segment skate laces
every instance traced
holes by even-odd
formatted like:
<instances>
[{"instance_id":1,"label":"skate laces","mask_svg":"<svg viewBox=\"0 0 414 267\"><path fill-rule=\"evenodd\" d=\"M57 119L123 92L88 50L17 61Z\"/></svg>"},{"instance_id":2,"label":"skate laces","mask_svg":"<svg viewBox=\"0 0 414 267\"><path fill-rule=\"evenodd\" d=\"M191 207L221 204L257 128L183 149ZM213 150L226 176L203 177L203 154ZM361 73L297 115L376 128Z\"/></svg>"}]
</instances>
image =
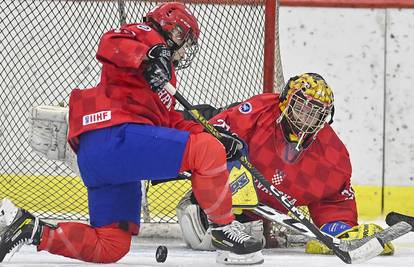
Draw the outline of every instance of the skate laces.
<instances>
[{"instance_id":1,"label":"skate laces","mask_svg":"<svg viewBox=\"0 0 414 267\"><path fill-rule=\"evenodd\" d=\"M245 229L244 225L237 221L233 221L232 223L228 225L223 228L223 232L228 235L228 238L236 242L241 243L251 238L252 237L242 231Z\"/></svg>"}]
</instances>

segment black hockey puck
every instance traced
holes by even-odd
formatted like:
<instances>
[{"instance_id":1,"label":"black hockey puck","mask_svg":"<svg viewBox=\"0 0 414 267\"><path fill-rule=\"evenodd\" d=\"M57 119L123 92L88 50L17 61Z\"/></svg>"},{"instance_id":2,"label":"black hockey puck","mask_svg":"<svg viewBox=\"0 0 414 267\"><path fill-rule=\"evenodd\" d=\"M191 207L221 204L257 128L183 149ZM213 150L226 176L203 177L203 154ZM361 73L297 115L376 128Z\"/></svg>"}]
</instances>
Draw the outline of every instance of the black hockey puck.
<instances>
[{"instance_id":1,"label":"black hockey puck","mask_svg":"<svg viewBox=\"0 0 414 267\"><path fill-rule=\"evenodd\" d=\"M155 255L157 263L158 262L165 262L167 258L168 252L168 250L166 246L158 246L157 250L156 251L156 255Z\"/></svg>"}]
</instances>

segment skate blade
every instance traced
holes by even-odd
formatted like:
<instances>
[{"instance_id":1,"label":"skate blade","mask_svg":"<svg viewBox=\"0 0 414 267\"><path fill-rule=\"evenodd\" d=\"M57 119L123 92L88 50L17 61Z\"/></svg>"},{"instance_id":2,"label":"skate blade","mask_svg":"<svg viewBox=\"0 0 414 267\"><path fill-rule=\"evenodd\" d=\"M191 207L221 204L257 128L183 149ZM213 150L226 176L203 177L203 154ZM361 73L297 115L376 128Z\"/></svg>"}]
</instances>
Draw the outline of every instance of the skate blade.
<instances>
[{"instance_id":1,"label":"skate blade","mask_svg":"<svg viewBox=\"0 0 414 267\"><path fill-rule=\"evenodd\" d=\"M231 265L253 265L260 264L264 263L264 259L262 254L261 251L255 252L253 253L240 255L229 252L230 251L217 250L217 253L216 262L220 264Z\"/></svg>"},{"instance_id":2,"label":"skate blade","mask_svg":"<svg viewBox=\"0 0 414 267\"><path fill-rule=\"evenodd\" d=\"M13 248L12 249L8 254L6 254L5 258L4 256L3 262L11 262L11 260L16 253L20 251L20 250L25 244L26 243L22 242L20 243Z\"/></svg>"}]
</instances>

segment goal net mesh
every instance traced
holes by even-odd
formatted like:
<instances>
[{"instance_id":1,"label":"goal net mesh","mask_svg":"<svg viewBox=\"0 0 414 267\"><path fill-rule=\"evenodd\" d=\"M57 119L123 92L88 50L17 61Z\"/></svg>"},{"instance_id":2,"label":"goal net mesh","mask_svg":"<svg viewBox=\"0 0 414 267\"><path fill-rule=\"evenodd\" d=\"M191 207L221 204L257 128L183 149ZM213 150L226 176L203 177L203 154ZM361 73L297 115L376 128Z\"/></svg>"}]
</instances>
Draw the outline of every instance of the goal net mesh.
<instances>
[{"instance_id":1,"label":"goal net mesh","mask_svg":"<svg viewBox=\"0 0 414 267\"><path fill-rule=\"evenodd\" d=\"M69 94L73 88L85 88L94 86L99 82L100 66L95 57L98 42L102 33L126 23L140 22L145 13L156 5L157 1L17 1L5 0L0 2L0 37L2 45L0 51L0 198L9 197L17 204L45 219L70 220L88 220L88 215L86 190L80 178L61 162L48 160L33 152L28 142L31 108L38 105L67 106ZM191 67L178 73L178 86L183 95L193 104L207 103L219 107L248 98L263 91L265 7L264 0L226 1L185 1L198 19L201 28L200 51ZM147 202L142 219L148 222L176 222L175 208L182 195L190 188L189 181L177 181L155 186L148 185ZM283 82L279 51L276 43L274 88L278 88Z\"/></svg>"}]
</instances>

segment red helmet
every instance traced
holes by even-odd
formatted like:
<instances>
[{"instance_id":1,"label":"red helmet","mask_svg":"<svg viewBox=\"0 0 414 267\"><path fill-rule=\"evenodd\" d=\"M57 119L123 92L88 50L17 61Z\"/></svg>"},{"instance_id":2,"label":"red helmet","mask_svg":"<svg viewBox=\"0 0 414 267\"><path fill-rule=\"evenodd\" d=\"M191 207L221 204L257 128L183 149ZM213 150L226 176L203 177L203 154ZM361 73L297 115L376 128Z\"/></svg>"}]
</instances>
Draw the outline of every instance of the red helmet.
<instances>
[{"instance_id":1,"label":"red helmet","mask_svg":"<svg viewBox=\"0 0 414 267\"><path fill-rule=\"evenodd\" d=\"M184 4L177 2L165 2L158 5L146 14L144 18L144 21L149 23L164 36L168 45L175 51L179 50L181 47L185 47L185 57L182 58L178 64L177 69L181 69L189 66L198 49L197 43L200 34L200 30L196 19L189 9ZM181 40L180 44L173 40L173 34L176 40Z\"/></svg>"}]
</instances>

